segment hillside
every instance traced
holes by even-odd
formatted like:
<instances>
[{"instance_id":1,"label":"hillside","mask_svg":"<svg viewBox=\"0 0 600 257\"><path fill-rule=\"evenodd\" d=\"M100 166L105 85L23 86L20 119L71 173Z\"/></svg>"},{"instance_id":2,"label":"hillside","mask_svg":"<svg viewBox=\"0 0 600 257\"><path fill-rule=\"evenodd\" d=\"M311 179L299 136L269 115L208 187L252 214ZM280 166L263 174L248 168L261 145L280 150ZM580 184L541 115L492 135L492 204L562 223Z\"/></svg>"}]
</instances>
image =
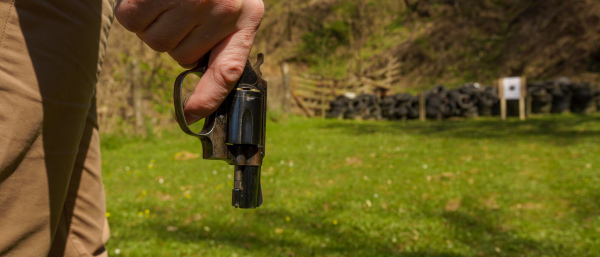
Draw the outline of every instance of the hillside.
<instances>
[{"instance_id":1,"label":"hillside","mask_svg":"<svg viewBox=\"0 0 600 257\"><path fill-rule=\"evenodd\" d=\"M277 60L284 60L310 67L310 71L324 75L337 76L383 67L389 56L399 59L404 80L398 82L398 87L429 87L435 84L457 84L469 81L487 82L501 76L523 75L533 79L544 79L567 76L595 81L600 59L600 2L587 0L579 1L521 1L515 0L497 1L491 0L479 1L471 0L379 1L357 0L352 1L328 0L317 1L266 1L268 10L257 45Z\"/></svg>"},{"instance_id":2,"label":"hillside","mask_svg":"<svg viewBox=\"0 0 600 257\"><path fill-rule=\"evenodd\" d=\"M353 75L360 75L382 68L391 60L398 61L400 77L394 83L394 91L418 90L440 84L452 87L468 82L490 83L493 79L504 76L525 75L530 81L568 76L573 80L597 83L600 67L600 2L595 0L562 1L558 0L533 1L503 0L290 0L283 1L265 0L266 12L252 53L264 52L267 56L263 71L274 93L280 85L280 63L290 63L295 73L310 73L329 78L341 78ZM165 55L156 53L146 47L132 34L116 24L109 39L108 49L98 89L100 120L105 131L132 131L137 110L143 110L145 123L137 123L137 131L171 123L171 92L172 82L181 69Z\"/></svg>"}]
</instances>

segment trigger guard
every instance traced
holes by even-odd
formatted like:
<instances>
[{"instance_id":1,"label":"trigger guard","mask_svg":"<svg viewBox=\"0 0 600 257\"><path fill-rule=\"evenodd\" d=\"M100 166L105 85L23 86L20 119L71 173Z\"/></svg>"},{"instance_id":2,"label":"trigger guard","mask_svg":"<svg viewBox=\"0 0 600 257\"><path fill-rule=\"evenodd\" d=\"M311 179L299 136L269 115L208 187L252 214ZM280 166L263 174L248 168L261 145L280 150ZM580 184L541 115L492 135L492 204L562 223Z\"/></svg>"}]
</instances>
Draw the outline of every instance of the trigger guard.
<instances>
[{"instance_id":1,"label":"trigger guard","mask_svg":"<svg viewBox=\"0 0 600 257\"><path fill-rule=\"evenodd\" d=\"M206 136L203 134L193 132L189 127L186 122L183 107L184 109L184 99L182 99L182 86L183 82L188 75L192 73L200 77L206 70L206 66L199 66L193 69L187 70L178 75L175 81L174 86L174 90L173 94L174 100L174 105L176 120L180 127L183 132L189 135L201 138Z\"/></svg>"}]
</instances>

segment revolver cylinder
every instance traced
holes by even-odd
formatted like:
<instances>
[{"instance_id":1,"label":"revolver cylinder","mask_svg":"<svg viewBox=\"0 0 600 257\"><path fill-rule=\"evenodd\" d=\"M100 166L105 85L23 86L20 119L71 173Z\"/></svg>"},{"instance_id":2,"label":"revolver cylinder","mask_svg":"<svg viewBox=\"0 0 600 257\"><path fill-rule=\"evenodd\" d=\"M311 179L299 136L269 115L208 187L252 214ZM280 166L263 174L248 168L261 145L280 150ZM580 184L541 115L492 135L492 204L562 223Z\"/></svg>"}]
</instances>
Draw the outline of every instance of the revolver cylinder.
<instances>
[{"instance_id":1,"label":"revolver cylinder","mask_svg":"<svg viewBox=\"0 0 600 257\"><path fill-rule=\"evenodd\" d=\"M232 145L241 145L260 146L262 143L263 130L262 132L263 118L263 95L260 91L247 88L236 88L236 91L233 97L231 106L229 110L228 133L227 144Z\"/></svg>"}]
</instances>

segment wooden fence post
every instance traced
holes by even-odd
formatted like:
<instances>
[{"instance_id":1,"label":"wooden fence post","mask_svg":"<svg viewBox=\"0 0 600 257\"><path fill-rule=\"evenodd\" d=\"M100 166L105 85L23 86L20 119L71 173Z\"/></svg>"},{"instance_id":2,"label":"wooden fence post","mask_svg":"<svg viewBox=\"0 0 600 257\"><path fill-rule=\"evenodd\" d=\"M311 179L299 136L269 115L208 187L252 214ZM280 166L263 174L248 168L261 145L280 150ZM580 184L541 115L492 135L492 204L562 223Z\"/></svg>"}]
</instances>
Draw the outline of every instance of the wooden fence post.
<instances>
[{"instance_id":1,"label":"wooden fence post","mask_svg":"<svg viewBox=\"0 0 600 257\"><path fill-rule=\"evenodd\" d=\"M519 114L520 120L525 120L528 115L526 115L526 111L525 100L527 96L526 83L526 78L522 76L521 79L521 96L519 99Z\"/></svg>"},{"instance_id":2,"label":"wooden fence post","mask_svg":"<svg viewBox=\"0 0 600 257\"><path fill-rule=\"evenodd\" d=\"M289 68L289 64L285 62L281 65L282 78L283 88L284 94L282 106L285 113L289 113L290 111L290 107L291 91L290 86L291 78Z\"/></svg>"},{"instance_id":3,"label":"wooden fence post","mask_svg":"<svg viewBox=\"0 0 600 257\"><path fill-rule=\"evenodd\" d=\"M425 104L426 99L425 96L425 92L421 92L419 96L419 120L422 121L426 121L426 107L425 109L426 103Z\"/></svg>"},{"instance_id":4,"label":"wooden fence post","mask_svg":"<svg viewBox=\"0 0 600 257\"><path fill-rule=\"evenodd\" d=\"M387 88L392 88L393 74L393 70L394 58L390 56L388 59L388 62L386 74L386 80L385 84L389 87Z\"/></svg>"},{"instance_id":5,"label":"wooden fence post","mask_svg":"<svg viewBox=\"0 0 600 257\"><path fill-rule=\"evenodd\" d=\"M503 79L499 79L497 82L498 93L500 100L500 116L501 120L506 120L507 116L507 104L506 100L504 96L503 83Z\"/></svg>"},{"instance_id":6,"label":"wooden fence post","mask_svg":"<svg viewBox=\"0 0 600 257\"><path fill-rule=\"evenodd\" d=\"M320 94L321 102L321 116L324 120L326 117L326 108L327 110L326 101L326 95L322 93Z\"/></svg>"}]
</instances>

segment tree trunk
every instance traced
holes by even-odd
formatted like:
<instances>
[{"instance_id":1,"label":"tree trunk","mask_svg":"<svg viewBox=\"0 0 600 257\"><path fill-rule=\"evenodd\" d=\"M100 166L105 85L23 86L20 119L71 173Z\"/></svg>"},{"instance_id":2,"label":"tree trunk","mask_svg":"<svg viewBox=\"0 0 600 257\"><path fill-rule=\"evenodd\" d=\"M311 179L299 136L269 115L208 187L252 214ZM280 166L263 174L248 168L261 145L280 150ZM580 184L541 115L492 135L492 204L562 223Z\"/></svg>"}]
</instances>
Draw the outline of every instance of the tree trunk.
<instances>
[{"instance_id":1,"label":"tree trunk","mask_svg":"<svg viewBox=\"0 0 600 257\"><path fill-rule=\"evenodd\" d=\"M145 130L144 122L143 105L143 94L141 74L139 60L140 59L134 58L131 63L130 73L131 72L130 81L132 88L133 101L135 126L135 134L144 136L146 131Z\"/></svg>"}]
</instances>

